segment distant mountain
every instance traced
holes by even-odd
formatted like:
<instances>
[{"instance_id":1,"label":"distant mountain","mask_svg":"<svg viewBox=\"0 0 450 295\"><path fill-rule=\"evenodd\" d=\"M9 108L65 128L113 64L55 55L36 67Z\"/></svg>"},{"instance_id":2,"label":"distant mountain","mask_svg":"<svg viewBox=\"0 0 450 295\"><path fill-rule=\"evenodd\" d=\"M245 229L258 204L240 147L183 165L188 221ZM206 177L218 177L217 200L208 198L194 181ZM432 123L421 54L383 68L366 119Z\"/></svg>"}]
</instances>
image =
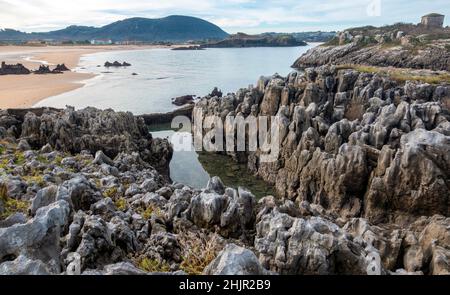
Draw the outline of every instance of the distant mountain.
<instances>
[{"instance_id":1,"label":"distant mountain","mask_svg":"<svg viewBox=\"0 0 450 295\"><path fill-rule=\"evenodd\" d=\"M219 27L209 22L199 18L175 15L159 19L133 18L122 20L99 28L83 26L70 26L64 29L60 30L43 33L25 33L9 29L5 30L0 30L0 40L19 41L51 39L57 41L80 41L96 39L109 39L113 41L133 41L156 42L183 42L191 40L221 40L228 37L228 34Z\"/></svg>"}]
</instances>

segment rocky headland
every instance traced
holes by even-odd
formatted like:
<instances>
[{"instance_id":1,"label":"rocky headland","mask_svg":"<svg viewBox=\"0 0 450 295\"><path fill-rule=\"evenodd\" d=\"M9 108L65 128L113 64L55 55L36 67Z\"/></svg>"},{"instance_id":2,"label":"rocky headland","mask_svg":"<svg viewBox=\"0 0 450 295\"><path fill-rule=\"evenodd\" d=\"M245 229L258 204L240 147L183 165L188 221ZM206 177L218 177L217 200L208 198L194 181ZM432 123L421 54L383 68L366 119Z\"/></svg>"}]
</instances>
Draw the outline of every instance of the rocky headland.
<instances>
[{"instance_id":1,"label":"rocky headland","mask_svg":"<svg viewBox=\"0 0 450 295\"><path fill-rule=\"evenodd\" d=\"M339 33L335 38L322 45L310 50L296 61L293 66L296 68L304 68L325 65L325 64L342 65L353 65L353 64L383 67L389 67L438 70L450 71L450 28L436 27L428 27L421 24L406 24L401 23L393 25L377 28L372 26L349 29Z\"/></svg>"},{"instance_id":2,"label":"rocky headland","mask_svg":"<svg viewBox=\"0 0 450 295\"><path fill-rule=\"evenodd\" d=\"M285 34L275 35L270 34L250 35L242 33L238 33L231 36L227 39L218 42L202 45L203 48L231 48L238 47L236 48L249 47L286 47L301 46L305 46L308 44L305 42L297 39L293 36L289 34Z\"/></svg>"}]
</instances>

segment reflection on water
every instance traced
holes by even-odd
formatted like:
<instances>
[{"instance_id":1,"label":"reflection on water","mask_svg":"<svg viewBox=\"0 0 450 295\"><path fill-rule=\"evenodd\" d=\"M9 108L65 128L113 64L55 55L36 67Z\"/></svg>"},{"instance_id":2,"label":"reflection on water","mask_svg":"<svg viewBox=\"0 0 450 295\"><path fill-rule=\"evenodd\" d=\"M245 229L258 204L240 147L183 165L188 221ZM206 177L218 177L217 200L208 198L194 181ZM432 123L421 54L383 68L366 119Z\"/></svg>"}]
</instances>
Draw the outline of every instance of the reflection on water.
<instances>
[{"instance_id":1,"label":"reflection on water","mask_svg":"<svg viewBox=\"0 0 450 295\"><path fill-rule=\"evenodd\" d=\"M240 186L247 188L258 198L275 194L273 187L251 174L247 169L245 164L239 164L235 162L228 156L219 154L202 152L198 154L194 148L191 134L171 131L159 131L151 132L154 137L159 138L168 138L174 147L174 154L170 166L170 175L172 180L199 189L204 188L211 176L219 176L226 186L236 188Z\"/></svg>"},{"instance_id":2,"label":"reflection on water","mask_svg":"<svg viewBox=\"0 0 450 295\"><path fill-rule=\"evenodd\" d=\"M173 181L185 184L197 189L204 188L210 179L208 172L204 169L198 158L199 157L192 144L192 137L190 133L176 133L173 131L158 131L156 132L152 132L152 135L157 138L169 138L174 148L174 153L170 165L170 176Z\"/></svg>"}]
</instances>

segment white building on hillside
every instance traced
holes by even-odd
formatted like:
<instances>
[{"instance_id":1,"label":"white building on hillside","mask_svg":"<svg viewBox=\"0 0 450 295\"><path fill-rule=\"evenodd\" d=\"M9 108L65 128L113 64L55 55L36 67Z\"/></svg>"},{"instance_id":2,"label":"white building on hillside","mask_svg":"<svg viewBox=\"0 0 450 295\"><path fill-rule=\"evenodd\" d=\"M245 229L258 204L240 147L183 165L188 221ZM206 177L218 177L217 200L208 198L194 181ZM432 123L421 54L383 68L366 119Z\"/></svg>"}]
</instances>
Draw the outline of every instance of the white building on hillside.
<instances>
[{"instance_id":1,"label":"white building on hillside","mask_svg":"<svg viewBox=\"0 0 450 295\"><path fill-rule=\"evenodd\" d=\"M113 43L112 40L108 39L107 40L103 39L97 39L99 40L94 39L90 41L91 45L111 45Z\"/></svg>"}]
</instances>

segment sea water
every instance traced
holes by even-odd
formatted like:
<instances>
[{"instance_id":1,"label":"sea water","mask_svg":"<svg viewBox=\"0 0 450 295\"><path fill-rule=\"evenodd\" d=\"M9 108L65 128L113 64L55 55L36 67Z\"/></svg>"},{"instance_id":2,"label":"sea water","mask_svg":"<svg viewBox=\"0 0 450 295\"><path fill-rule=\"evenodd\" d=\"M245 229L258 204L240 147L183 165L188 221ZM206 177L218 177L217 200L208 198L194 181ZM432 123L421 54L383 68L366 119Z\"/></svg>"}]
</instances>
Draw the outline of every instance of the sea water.
<instances>
[{"instance_id":1,"label":"sea water","mask_svg":"<svg viewBox=\"0 0 450 295\"><path fill-rule=\"evenodd\" d=\"M40 102L35 106L46 106L63 108L68 105L80 108L91 106L103 109L111 108L117 111L130 111L137 114L168 112L176 108L171 102L172 98L185 95L191 95L204 96L210 93L215 86L221 89L224 93L235 92L240 88L247 88L250 84L255 85L260 76L269 76L275 74L286 75L293 71L291 67L295 60L316 44L301 47L269 48L234 48L212 49L189 51L178 51L167 49L152 49L128 51L110 51L86 55L81 58L80 67L74 70L80 72L98 74L95 78L88 80L85 86L63 94L48 98ZM132 63L132 67L107 68L103 66L106 61L116 61Z\"/></svg>"},{"instance_id":2,"label":"sea water","mask_svg":"<svg viewBox=\"0 0 450 295\"><path fill-rule=\"evenodd\" d=\"M216 86L225 93L235 92L240 88L255 85L260 76L269 76L277 73L284 76L294 70L290 67L298 57L316 44L311 44L304 47L270 48L238 48L210 49L198 51L175 51L168 49L153 49L130 51L112 51L93 54L82 57L79 68L75 71L98 74L95 78L88 80L85 86L70 92L49 98L40 102L36 106L64 107L68 105L80 108L91 106L102 109L111 108L117 111L129 111L138 114L169 112L176 108L171 102L171 98L184 95L205 96ZM169 138L176 149L170 164L171 180L197 188L204 188L211 176L219 176L227 186L241 186L251 190L258 197L274 194L273 187L250 174L244 165L235 163L227 156L208 153L197 153L192 146L192 151L179 151L177 148L179 136L174 137L174 130L159 130L152 133L154 137ZM132 67L106 68L102 65L107 61L116 61L132 63ZM184 138L190 138L191 134L184 134Z\"/></svg>"}]
</instances>

